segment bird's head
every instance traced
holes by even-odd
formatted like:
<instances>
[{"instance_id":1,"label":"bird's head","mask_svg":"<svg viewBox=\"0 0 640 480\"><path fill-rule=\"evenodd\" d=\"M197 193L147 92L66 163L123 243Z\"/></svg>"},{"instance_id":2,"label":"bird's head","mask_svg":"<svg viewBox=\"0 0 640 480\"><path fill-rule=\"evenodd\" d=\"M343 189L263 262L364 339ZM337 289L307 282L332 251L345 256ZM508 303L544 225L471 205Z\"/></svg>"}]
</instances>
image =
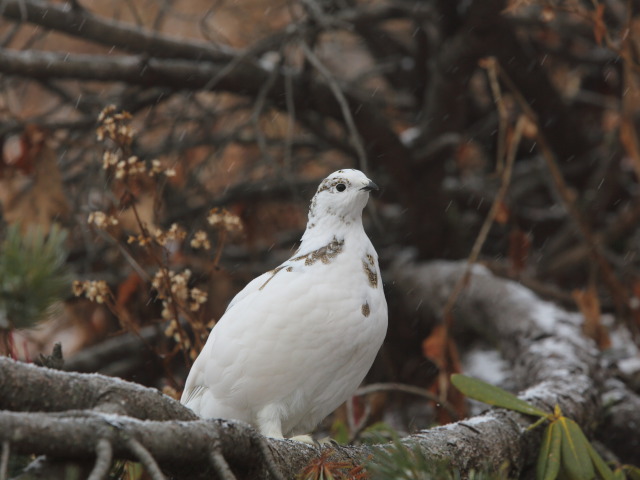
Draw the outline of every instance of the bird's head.
<instances>
[{"instance_id":1,"label":"bird's head","mask_svg":"<svg viewBox=\"0 0 640 480\"><path fill-rule=\"evenodd\" d=\"M317 225L321 223L342 224L349 225L355 223L360 223L362 211L368 200L370 190L378 190L378 186L359 170L351 169L342 169L331 174L321 182L316 193L311 202L307 230L313 229Z\"/></svg>"}]
</instances>

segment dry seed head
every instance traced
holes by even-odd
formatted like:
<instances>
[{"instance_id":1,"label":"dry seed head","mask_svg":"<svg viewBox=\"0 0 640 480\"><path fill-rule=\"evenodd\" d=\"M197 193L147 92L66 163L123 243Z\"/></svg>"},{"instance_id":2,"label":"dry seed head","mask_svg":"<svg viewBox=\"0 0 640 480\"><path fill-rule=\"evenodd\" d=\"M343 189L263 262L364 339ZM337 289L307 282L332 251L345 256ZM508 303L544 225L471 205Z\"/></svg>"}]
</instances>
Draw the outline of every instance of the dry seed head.
<instances>
[{"instance_id":1,"label":"dry seed head","mask_svg":"<svg viewBox=\"0 0 640 480\"><path fill-rule=\"evenodd\" d=\"M116 108L117 107L113 104L109 104L111 105L106 106L100 113L98 117L98 122L102 123L107 117L111 117L111 115L115 112Z\"/></svg>"},{"instance_id":2,"label":"dry seed head","mask_svg":"<svg viewBox=\"0 0 640 480\"><path fill-rule=\"evenodd\" d=\"M124 160L120 160L116 165L115 178L118 179L123 180L126 175L127 171L126 170L126 164Z\"/></svg>"},{"instance_id":3,"label":"dry seed head","mask_svg":"<svg viewBox=\"0 0 640 480\"><path fill-rule=\"evenodd\" d=\"M162 291L164 284L164 280L167 276L170 278L174 273L169 270L161 268L156 272L152 281L152 285L158 292Z\"/></svg>"},{"instance_id":4,"label":"dry seed head","mask_svg":"<svg viewBox=\"0 0 640 480\"><path fill-rule=\"evenodd\" d=\"M114 166L119 162L120 158L119 154L115 152L109 151L105 151L103 155L103 169L107 169Z\"/></svg>"},{"instance_id":5,"label":"dry seed head","mask_svg":"<svg viewBox=\"0 0 640 480\"><path fill-rule=\"evenodd\" d=\"M128 245L129 244L135 243L137 242L139 246L143 247L147 245L151 242L151 238L142 234L141 234L134 236L135 235L130 235L127 240Z\"/></svg>"},{"instance_id":6,"label":"dry seed head","mask_svg":"<svg viewBox=\"0 0 640 480\"><path fill-rule=\"evenodd\" d=\"M110 138L121 146L130 145L135 135L134 129L129 126L128 122L131 118L131 114L125 111L116 113L116 107L113 105L109 105L102 110L98 117L99 126L96 128L97 140L102 141L106 138Z\"/></svg>"},{"instance_id":7,"label":"dry seed head","mask_svg":"<svg viewBox=\"0 0 640 480\"><path fill-rule=\"evenodd\" d=\"M196 249L203 248L207 250L211 249L211 245L206 232L200 230L195 233L193 238L191 240L190 244L192 248Z\"/></svg>"},{"instance_id":8,"label":"dry seed head","mask_svg":"<svg viewBox=\"0 0 640 480\"><path fill-rule=\"evenodd\" d=\"M118 220L113 216L100 211L96 211L90 213L87 220L89 224L93 224L97 227L102 229L106 229L110 226L118 225Z\"/></svg>"},{"instance_id":9,"label":"dry seed head","mask_svg":"<svg viewBox=\"0 0 640 480\"><path fill-rule=\"evenodd\" d=\"M171 167L171 168L164 166L161 161L157 159L153 159L151 162L151 167L148 173L151 178L157 174L163 173L167 177L172 177L176 176L176 172L175 168Z\"/></svg>"},{"instance_id":10,"label":"dry seed head","mask_svg":"<svg viewBox=\"0 0 640 480\"><path fill-rule=\"evenodd\" d=\"M167 244L170 241L180 241L185 239L187 234L185 230L177 224L175 223L171 225L170 229L165 232L160 229L156 229L153 234L157 243L163 246Z\"/></svg>"},{"instance_id":11,"label":"dry seed head","mask_svg":"<svg viewBox=\"0 0 640 480\"><path fill-rule=\"evenodd\" d=\"M174 320L173 317L171 310L170 310L166 304L166 303L163 302L163 308L161 314L162 318L165 320Z\"/></svg>"},{"instance_id":12,"label":"dry seed head","mask_svg":"<svg viewBox=\"0 0 640 480\"><path fill-rule=\"evenodd\" d=\"M223 208L213 208L210 212L207 218L208 223L214 227L223 229L231 233L242 231L243 227L241 219L236 215Z\"/></svg>"},{"instance_id":13,"label":"dry seed head","mask_svg":"<svg viewBox=\"0 0 640 480\"><path fill-rule=\"evenodd\" d=\"M178 325L175 319L172 319L167 327L164 332L165 336L167 337L171 337L177 330Z\"/></svg>"},{"instance_id":14,"label":"dry seed head","mask_svg":"<svg viewBox=\"0 0 640 480\"><path fill-rule=\"evenodd\" d=\"M72 288L74 294L77 296L83 295L91 301L94 301L98 303L104 303L104 301L110 297L110 291L106 281L74 281Z\"/></svg>"},{"instance_id":15,"label":"dry seed head","mask_svg":"<svg viewBox=\"0 0 640 480\"><path fill-rule=\"evenodd\" d=\"M207 293L197 288L191 288L190 294L192 301L189 306L190 310L194 312L199 310L202 304L206 303L207 299Z\"/></svg>"},{"instance_id":16,"label":"dry seed head","mask_svg":"<svg viewBox=\"0 0 640 480\"><path fill-rule=\"evenodd\" d=\"M114 153L105 152L103 160L103 167L106 169L115 166L115 171L114 175L116 179L122 180L128 177L145 174L147 171L145 163L136 156L129 157L126 161Z\"/></svg>"},{"instance_id":17,"label":"dry seed head","mask_svg":"<svg viewBox=\"0 0 640 480\"><path fill-rule=\"evenodd\" d=\"M182 301L186 301L189 295L189 291L187 287L188 282L190 278L191 274L190 270L185 270L183 273L176 274L171 277L171 291L173 295L177 298Z\"/></svg>"},{"instance_id":18,"label":"dry seed head","mask_svg":"<svg viewBox=\"0 0 640 480\"><path fill-rule=\"evenodd\" d=\"M72 284L72 291L75 297L76 296L80 296L83 294L84 290L83 282L81 282L77 280L74 280Z\"/></svg>"},{"instance_id":19,"label":"dry seed head","mask_svg":"<svg viewBox=\"0 0 640 480\"><path fill-rule=\"evenodd\" d=\"M200 304L204 304L207 300L207 293L198 288L195 287L191 289L191 298L195 301Z\"/></svg>"}]
</instances>

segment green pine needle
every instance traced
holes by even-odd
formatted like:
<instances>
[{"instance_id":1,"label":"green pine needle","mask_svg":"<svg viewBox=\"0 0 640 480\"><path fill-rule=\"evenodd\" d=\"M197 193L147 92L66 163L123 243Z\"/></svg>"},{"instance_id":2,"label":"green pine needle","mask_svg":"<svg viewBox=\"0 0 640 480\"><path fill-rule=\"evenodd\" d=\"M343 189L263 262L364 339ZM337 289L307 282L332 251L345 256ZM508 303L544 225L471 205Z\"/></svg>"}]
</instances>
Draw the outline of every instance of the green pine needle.
<instances>
[{"instance_id":1,"label":"green pine needle","mask_svg":"<svg viewBox=\"0 0 640 480\"><path fill-rule=\"evenodd\" d=\"M19 225L13 225L8 228L5 238L0 245L0 329L29 328L44 318L53 304L63 298L69 287L70 280L65 263L67 252L65 245L67 232L54 224L47 236L40 227L30 228L24 235Z\"/></svg>"}]
</instances>

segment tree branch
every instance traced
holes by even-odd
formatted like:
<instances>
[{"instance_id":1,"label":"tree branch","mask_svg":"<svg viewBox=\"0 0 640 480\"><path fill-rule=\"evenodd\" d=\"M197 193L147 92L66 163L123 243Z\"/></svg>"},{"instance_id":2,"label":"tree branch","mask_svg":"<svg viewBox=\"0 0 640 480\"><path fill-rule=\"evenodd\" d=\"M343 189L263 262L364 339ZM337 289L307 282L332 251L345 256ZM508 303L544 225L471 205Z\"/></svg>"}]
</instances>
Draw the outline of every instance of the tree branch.
<instances>
[{"instance_id":1,"label":"tree branch","mask_svg":"<svg viewBox=\"0 0 640 480\"><path fill-rule=\"evenodd\" d=\"M207 89L212 78L219 78L214 88L241 95L257 96L271 73L246 60L238 62L235 68L220 75L226 66L214 62L120 56L69 54L35 51L18 51L0 48L0 71L7 74L31 77L41 80L58 79L68 79L102 81L114 81L147 87L165 87L177 90L190 90ZM381 113L369 102L344 92L344 96L351 111L358 111L354 120L372 156L384 152L385 158L406 158L409 154L394 132L390 130ZM305 82L298 75L290 81L292 96L296 104L303 106L299 111L302 118L312 112L320 113L343 123L343 112L331 89L326 85L317 81ZM285 79L282 74L278 74L267 96L276 107L286 110L285 87ZM396 161L395 170L401 169Z\"/></svg>"},{"instance_id":2,"label":"tree branch","mask_svg":"<svg viewBox=\"0 0 640 480\"><path fill-rule=\"evenodd\" d=\"M160 58L175 58L224 62L229 62L236 53L232 48L221 46L213 46L209 43L201 42L165 35L142 29L136 26L94 15L86 9L70 9L65 5L37 0L4 0L0 5L0 16L19 22L29 22L103 45L109 48L115 47L128 52L138 53Z\"/></svg>"},{"instance_id":3,"label":"tree branch","mask_svg":"<svg viewBox=\"0 0 640 480\"><path fill-rule=\"evenodd\" d=\"M0 357L0 409L18 412L34 411L55 412L70 410L86 410L91 409L102 412L126 415L136 418L160 421L167 420L194 420L197 416L174 400L153 389L115 378L92 374L91 375L59 371L14 361L5 357Z\"/></svg>"}]
</instances>

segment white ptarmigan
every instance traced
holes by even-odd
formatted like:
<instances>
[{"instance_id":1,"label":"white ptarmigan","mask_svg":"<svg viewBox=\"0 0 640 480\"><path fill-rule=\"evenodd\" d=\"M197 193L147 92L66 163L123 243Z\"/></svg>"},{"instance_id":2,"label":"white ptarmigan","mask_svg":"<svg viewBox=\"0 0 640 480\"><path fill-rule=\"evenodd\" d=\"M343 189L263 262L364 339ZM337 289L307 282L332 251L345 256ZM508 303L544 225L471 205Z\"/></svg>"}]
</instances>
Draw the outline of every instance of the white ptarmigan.
<instances>
[{"instance_id":1,"label":"white ptarmigan","mask_svg":"<svg viewBox=\"0 0 640 480\"><path fill-rule=\"evenodd\" d=\"M324 418L352 395L370 368L386 334L388 314L376 253L363 228L362 211L376 185L359 170L345 169L333 173L323 180L311 202L307 226L298 249L289 260L253 280L231 301L225 313L215 326L188 376L181 402L201 417L235 419L252 424L265 436L278 438L309 433Z\"/></svg>"}]
</instances>

